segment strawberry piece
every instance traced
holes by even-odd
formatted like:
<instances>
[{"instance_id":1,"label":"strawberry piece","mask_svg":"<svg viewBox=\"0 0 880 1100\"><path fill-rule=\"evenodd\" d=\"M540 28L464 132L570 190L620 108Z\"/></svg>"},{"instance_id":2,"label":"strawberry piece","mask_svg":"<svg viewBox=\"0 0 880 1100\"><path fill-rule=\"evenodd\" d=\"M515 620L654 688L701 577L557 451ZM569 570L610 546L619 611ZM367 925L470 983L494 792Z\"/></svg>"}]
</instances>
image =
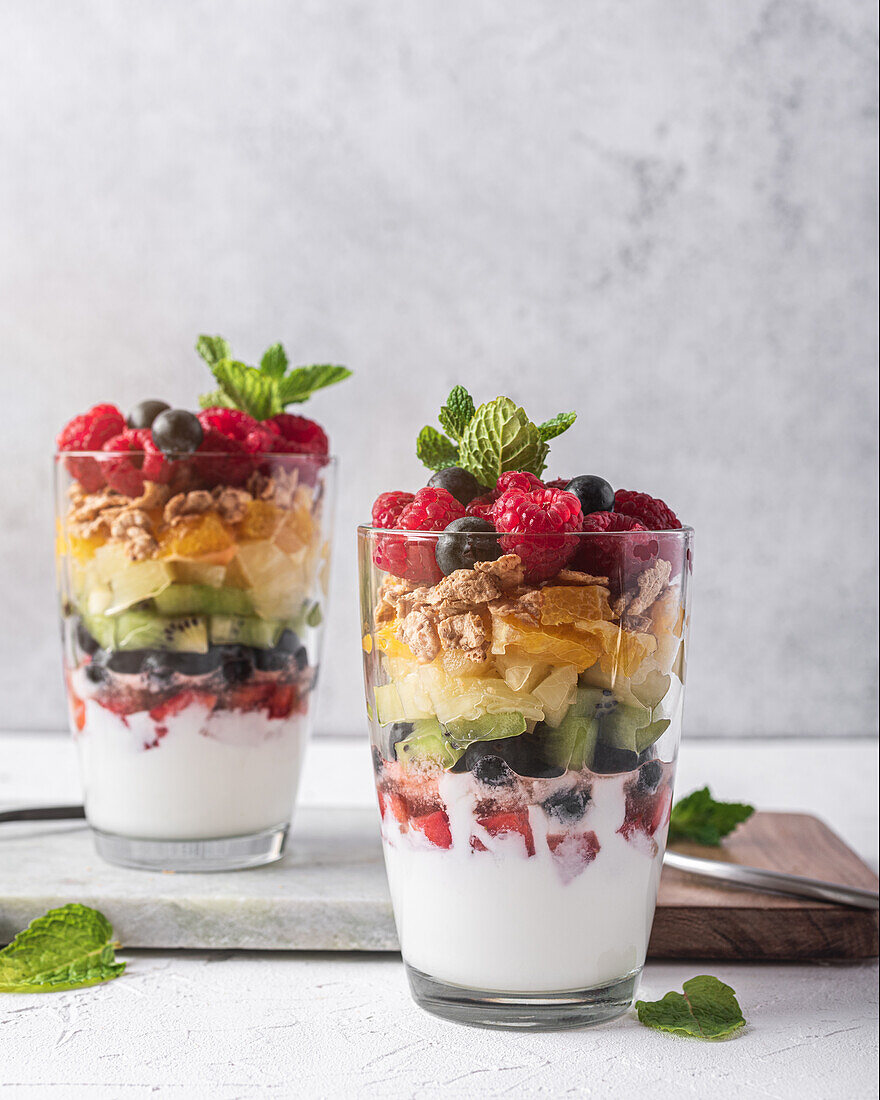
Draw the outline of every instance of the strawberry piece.
<instances>
[{"instance_id":1,"label":"strawberry piece","mask_svg":"<svg viewBox=\"0 0 880 1100\"><path fill-rule=\"evenodd\" d=\"M479 852L486 852L489 850L483 842L477 837L472 835L470 838L470 847L472 851Z\"/></svg>"},{"instance_id":2,"label":"strawberry piece","mask_svg":"<svg viewBox=\"0 0 880 1100\"><path fill-rule=\"evenodd\" d=\"M243 683L231 689L225 694L225 701L226 709L232 710L249 711L260 709L264 707L269 708L275 693L275 684L271 682Z\"/></svg>"},{"instance_id":3,"label":"strawberry piece","mask_svg":"<svg viewBox=\"0 0 880 1100\"><path fill-rule=\"evenodd\" d=\"M278 683L269 701L269 718L287 718L293 711L297 702L297 693L295 687L290 684Z\"/></svg>"},{"instance_id":4,"label":"strawberry piece","mask_svg":"<svg viewBox=\"0 0 880 1100\"><path fill-rule=\"evenodd\" d=\"M638 790L627 790L624 821L617 832L629 841L636 833L641 833L648 837L653 837L657 830L668 821L672 803L672 790L667 784L652 795Z\"/></svg>"},{"instance_id":5,"label":"strawberry piece","mask_svg":"<svg viewBox=\"0 0 880 1100\"><path fill-rule=\"evenodd\" d=\"M527 854L530 857L535 855L534 839L530 824L527 809L517 812L501 813L477 819L477 823L487 831L491 837L496 837L511 833L519 833L523 838Z\"/></svg>"},{"instance_id":6,"label":"strawberry piece","mask_svg":"<svg viewBox=\"0 0 880 1100\"><path fill-rule=\"evenodd\" d=\"M447 815L444 811L438 810L430 814L411 818L411 823L413 827L423 834L430 843L442 849L449 849L452 845L452 838Z\"/></svg>"},{"instance_id":7,"label":"strawberry piece","mask_svg":"<svg viewBox=\"0 0 880 1100\"><path fill-rule=\"evenodd\" d=\"M157 723L163 722L169 718L177 715L189 706L198 704L209 710L213 709L219 697L215 694L191 689L187 689L171 697L149 711L150 717Z\"/></svg>"},{"instance_id":8,"label":"strawberry piece","mask_svg":"<svg viewBox=\"0 0 880 1100\"><path fill-rule=\"evenodd\" d=\"M554 860L558 874L564 883L570 882L581 873L597 856L601 847L594 830L576 833L547 834L548 847Z\"/></svg>"}]
</instances>

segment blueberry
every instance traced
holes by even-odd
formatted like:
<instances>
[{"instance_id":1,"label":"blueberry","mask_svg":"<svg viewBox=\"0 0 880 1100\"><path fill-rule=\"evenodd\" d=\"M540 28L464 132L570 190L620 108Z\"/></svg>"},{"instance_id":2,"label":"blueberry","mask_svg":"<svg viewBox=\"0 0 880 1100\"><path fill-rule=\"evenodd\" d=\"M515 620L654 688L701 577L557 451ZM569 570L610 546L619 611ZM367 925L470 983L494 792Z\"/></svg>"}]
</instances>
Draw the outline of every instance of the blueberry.
<instances>
[{"instance_id":1,"label":"blueberry","mask_svg":"<svg viewBox=\"0 0 880 1100\"><path fill-rule=\"evenodd\" d=\"M492 561L501 556L502 550L497 533L493 525L485 520L474 517L464 517L451 522L437 540L435 555L438 566L446 576L459 569L472 569L475 561Z\"/></svg>"},{"instance_id":2,"label":"blueberry","mask_svg":"<svg viewBox=\"0 0 880 1100\"><path fill-rule=\"evenodd\" d=\"M591 796L589 789L573 787L554 791L542 804L543 808L547 815L554 818L563 823L573 823L580 820L584 815Z\"/></svg>"},{"instance_id":3,"label":"blueberry","mask_svg":"<svg viewBox=\"0 0 880 1100\"><path fill-rule=\"evenodd\" d=\"M642 764L639 770L638 781L637 781L639 788L652 793L656 790L658 786L663 773L662 765L659 760L654 759Z\"/></svg>"},{"instance_id":4,"label":"blueberry","mask_svg":"<svg viewBox=\"0 0 880 1100\"><path fill-rule=\"evenodd\" d=\"M471 473L459 467L448 467L434 473L427 483L430 487L444 488L460 503L465 506L477 497L487 492L487 488L481 485Z\"/></svg>"},{"instance_id":5,"label":"blueberry","mask_svg":"<svg viewBox=\"0 0 880 1100\"><path fill-rule=\"evenodd\" d=\"M378 776L382 769L384 763L381 751L377 746L372 746L371 749L372 760L374 773Z\"/></svg>"},{"instance_id":6,"label":"blueberry","mask_svg":"<svg viewBox=\"0 0 880 1100\"><path fill-rule=\"evenodd\" d=\"M109 654L105 662L105 667L112 672L122 674L136 674L140 672L144 661L152 652L148 650L130 650L126 651L116 651Z\"/></svg>"},{"instance_id":7,"label":"blueberry","mask_svg":"<svg viewBox=\"0 0 880 1100\"><path fill-rule=\"evenodd\" d=\"M99 644L87 630L81 620L77 620L75 630L76 641L79 648L86 655L92 656L100 649Z\"/></svg>"},{"instance_id":8,"label":"blueberry","mask_svg":"<svg viewBox=\"0 0 880 1100\"><path fill-rule=\"evenodd\" d=\"M566 491L571 493L578 497L584 515L602 511L613 511L615 499L614 490L608 482L596 475L582 475L572 479L566 487Z\"/></svg>"},{"instance_id":9,"label":"blueberry","mask_svg":"<svg viewBox=\"0 0 880 1100\"><path fill-rule=\"evenodd\" d=\"M183 409L166 409L157 416L152 425L152 437L157 447L165 454L188 453L196 451L203 441L204 435L202 427L195 415Z\"/></svg>"},{"instance_id":10,"label":"blueberry","mask_svg":"<svg viewBox=\"0 0 880 1100\"><path fill-rule=\"evenodd\" d=\"M85 676L90 681L97 684L103 682L107 677L107 672L101 660L92 660L85 668Z\"/></svg>"},{"instance_id":11,"label":"blueberry","mask_svg":"<svg viewBox=\"0 0 880 1100\"><path fill-rule=\"evenodd\" d=\"M491 787L506 786L512 786L516 781L515 775L504 759L493 750L494 742L478 742L471 744L465 754L467 768L479 782Z\"/></svg>"},{"instance_id":12,"label":"blueberry","mask_svg":"<svg viewBox=\"0 0 880 1100\"><path fill-rule=\"evenodd\" d=\"M308 666L308 652L298 636L293 630L285 629L280 636L276 644L276 648L292 655L296 662L298 669L301 671Z\"/></svg>"},{"instance_id":13,"label":"blueberry","mask_svg":"<svg viewBox=\"0 0 880 1100\"><path fill-rule=\"evenodd\" d=\"M477 742L470 746L464 758L467 765L467 770L474 770L473 765L479 757L491 755L500 758L515 775L533 778L554 778L564 774L564 769L553 765L548 761L542 739L537 729L531 734L525 733L512 737L493 740L489 742Z\"/></svg>"},{"instance_id":14,"label":"blueberry","mask_svg":"<svg viewBox=\"0 0 880 1100\"><path fill-rule=\"evenodd\" d=\"M145 400L133 407L126 418L126 425L132 429L143 429L150 428L160 413L171 408L167 403L157 400Z\"/></svg>"},{"instance_id":15,"label":"blueberry","mask_svg":"<svg viewBox=\"0 0 880 1100\"><path fill-rule=\"evenodd\" d=\"M253 676L255 664L252 650L244 646L227 646L222 656L221 673L225 681L230 685L237 685L247 682Z\"/></svg>"},{"instance_id":16,"label":"blueberry","mask_svg":"<svg viewBox=\"0 0 880 1100\"><path fill-rule=\"evenodd\" d=\"M221 662L222 652L221 647L211 646L205 654L162 650L150 651L143 661L143 669L158 680L168 680L175 674L186 676L197 676L209 674L218 668Z\"/></svg>"},{"instance_id":17,"label":"blueberry","mask_svg":"<svg viewBox=\"0 0 880 1100\"><path fill-rule=\"evenodd\" d=\"M634 771L638 764L638 754L633 750L623 749L608 745L600 741L596 746L592 762L590 766L593 772L599 774L609 774Z\"/></svg>"}]
</instances>

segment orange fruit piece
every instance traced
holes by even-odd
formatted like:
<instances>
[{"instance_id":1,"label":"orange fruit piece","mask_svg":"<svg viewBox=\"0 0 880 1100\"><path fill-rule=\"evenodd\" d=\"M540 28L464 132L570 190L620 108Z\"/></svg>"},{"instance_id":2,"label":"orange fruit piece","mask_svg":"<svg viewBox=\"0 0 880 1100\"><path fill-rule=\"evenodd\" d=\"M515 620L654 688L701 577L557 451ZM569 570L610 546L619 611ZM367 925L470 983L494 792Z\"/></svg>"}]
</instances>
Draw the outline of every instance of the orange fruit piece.
<instances>
[{"instance_id":1,"label":"orange fruit piece","mask_svg":"<svg viewBox=\"0 0 880 1100\"><path fill-rule=\"evenodd\" d=\"M375 646L389 657L396 658L400 657L415 661L415 655L409 647L396 636L397 620L384 624L374 632Z\"/></svg>"},{"instance_id":2,"label":"orange fruit piece","mask_svg":"<svg viewBox=\"0 0 880 1100\"><path fill-rule=\"evenodd\" d=\"M551 663L574 665L580 673L595 663L602 651L601 642L586 634L582 634L571 628L561 627L539 627L520 619L492 615L492 653L504 653L509 645Z\"/></svg>"},{"instance_id":3,"label":"orange fruit piece","mask_svg":"<svg viewBox=\"0 0 880 1100\"><path fill-rule=\"evenodd\" d=\"M83 564L87 563L94 555L97 550L107 542L106 536L95 535L90 537L70 536L68 543L69 552L74 559Z\"/></svg>"},{"instance_id":4,"label":"orange fruit piece","mask_svg":"<svg viewBox=\"0 0 880 1100\"><path fill-rule=\"evenodd\" d=\"M248 503L245 516L238 527L240 537L244 539L252 539L271 538L279 526L282 516L281 510L271 502L260 500L253 500Z\"/></svg>"},{"instance_id":5,"label":"orange fruit piece","mask_svg":"<svg viewBox=\"0 0 880 1100\"><path fill-rule=\"evenodd\" d=\"M609 602L609 589L596 585L586 586L554 586L546 587L541 590L541 624L546 625L558 625L597 620L610 620L614 617Z\"/></svg>"},{"instance_id":6,"label":"orange fruit piece","mask_svg":"<svg viewBox=\"0 0 880 1100\"><path fill-rule=\"evenodd\" d=\"M235 553L234 541L229 531L215 513L207 512L168 529L159 536L159 543L164 557L205 558L211 557L216 560L229 560Z\"/></svg>"}]
</instances>

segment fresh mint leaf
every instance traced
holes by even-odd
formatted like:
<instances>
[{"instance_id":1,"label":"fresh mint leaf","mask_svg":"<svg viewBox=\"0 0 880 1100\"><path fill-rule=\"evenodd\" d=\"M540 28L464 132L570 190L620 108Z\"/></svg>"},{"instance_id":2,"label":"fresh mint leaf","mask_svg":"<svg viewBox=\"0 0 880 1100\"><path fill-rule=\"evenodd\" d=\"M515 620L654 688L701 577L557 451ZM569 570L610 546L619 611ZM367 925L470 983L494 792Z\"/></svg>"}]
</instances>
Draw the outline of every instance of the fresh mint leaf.
<instances>
[{"instance_id":1,"label":"fresh mint leaf","mask_svg":"<svg viewBox=\"0 0 880 1100\"><path fill-rule=\"evenodd\" d=\"M263 420L280 411L277 391L279 384L273 379L261 373L258 369L233 360L225 359L211 366L212 371L222 390L233 404L233 406L246 412L257 420Z\"/></svg>"},{"instance_id":2,"label":"fresh mint leaf","mask_svg":"<svg viewBox=\"0 0 880 1100\"><path fill-rule=\"evenodd\" d=\"M475 407L473 399L466 389L460 385L456 385L450 392L446 403L440 410L438 418L442 428L454 441L460 441L465 430L475 413Z\"/></svg>"},{"instance_id":3,"label":"fresh mint leaf","mask_svg":"<svg viewBox=\"0 0 880 1100\"><path fill-rule=\"evenodd\" d=\"M732 988L713 976L699 975L683 983L683 993L669 992L657 1002L637 1001L635 1005L639 1021L646 1026L665 1031L693 1036L704 1039L714 1039L726 1037L742 1027L746 1022Z\"/></svg>"},{"instance_id":4,"label":"fresh mint leaf","mask_svg":"<svg viewBox=\"0 0 880 1100\"><path fill-rule=\"evenodd\" d=\"M260 372L274 379L282 379L288 367L288 358L281 343L275 343L266 350L261 359Z\"/></svg>"},{"instance_id":5,"label":"fresh mint leaf","mask_svg":"<svg viewBox=\"0 0 880 1100\"><path fill-rule=\"evenodd\" d=\"M219 389L199 396L199 404L202 409L218 407L235 408L235 404L223 391Z\"/></svg>"},{"instance_id":6,"label":"fresh mint leaf","mask_svg":"<svg viewBox=\"0 0 880 1100\"><path fill-rule=\"evenodd\" d=\"M419 434L417 441L417 456L424 465L435 471L459 464L459 449L454 443L431 426L425 426Z\"/></svg>"},{"instance_id":7,"label":"fresh mint leaf","mask_svg":"<svg viewBox=\"0 0 880 1100\"><path fill-rule=\"evenodd\" d=\"M708 846L719 846L722 839L755 813L752 805L730 802L721 802L714 800L708 787L704 787L679 800L672 809L668 835L669 842L688 840Z\"/></svg>"},{"instance_id":8,"label":"fresh mint leaf","mask_svg":"<svg viewBox=\"0 0 880 1100\"><path fill-rule=\"evenodd\" d=\"M460 441L461 465L472 473L481 484L494 486L500 474L513 469L531 472L539 476L543 469L546 453L537 428L528 418L522 409L507 397L499 397L480 406L467 426Z\"/></svg>"},{"instance_id":9,"label":"fresh mint leaf","mask_svg":"<svg viewBox=\"0 0 880 1100\"><path fill-rule=\"evenodd\" d=\"M572 426L576 419L577 414L575 412L559 413L554 417L538 425L538 431L541 439L544 443L558 436L567 430Z\"/></svg>"},{"instance_id":10,"label":"fresh mint leaf","mask_svg":"<svg viewBox=\"0 0 880 1100\"><path fill-rule=\"evenodd\" d=\"M203 335L198 336L196 347L198 353L210 367L224 359L232 359L231 346L222 336Z\"/></svg>"},{"instance_id":11,"label":"fresh mint leaf","mask_svg":"<svg viewBox=\"0 0 880 1100\"><path fill-rule=\"evenodd\" d=\"M69 990L97 984L116 978L124 971L126 964L115 962L112 926L100 912L77 903L73 903L51 910L34 920L0 951L0 993L30 993Z\"/></svg>"},{"instance_id":12,"label":"fresh mint leaf","mask_svg":"<svg viewBox=\"0 0 880 1100\"><path fill-rule=\"evenodd\" d=\"M318 390L337 383L349 377L352 373L347 367L325 364L295 368L277 382L278 403L282 406L306 401L310 395Z\"/></svg>"}]
</instances>

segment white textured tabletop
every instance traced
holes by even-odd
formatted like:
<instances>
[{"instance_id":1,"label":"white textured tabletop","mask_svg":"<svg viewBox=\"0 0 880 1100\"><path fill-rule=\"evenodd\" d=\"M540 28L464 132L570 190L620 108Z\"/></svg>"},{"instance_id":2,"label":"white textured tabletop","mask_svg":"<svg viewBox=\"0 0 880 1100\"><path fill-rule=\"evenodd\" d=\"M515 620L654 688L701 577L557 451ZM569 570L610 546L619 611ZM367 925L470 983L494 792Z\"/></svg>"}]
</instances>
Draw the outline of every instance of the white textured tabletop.
<instances>
[{"instance_id":1,"label":"white textured tabletop","mask_svg":"<svg viewBox=\"0 0 880 1100\"><path fill-rule=\"evenodd\" d=\"M431 1017L412 1006L398 955L353 953L129 952L127 974L105 986L63 994L0 996L0 1089L4 1097L210 1097L219 1099L263 1096L356 1097L559 1096L629 1097L640 1092L655 1097L869 1098L877 1095L877 964L816 964L648 963L641 993L653 999L696 973L712 971L735 987L749 1024L738 1038L713 1044L648 1031L630 1017L594 1029L552 1034L506 1034L459 1027ZM750 800L767 809L802 810L820 815L872 865L877 866L877 746L869 741L689 742L682 751L679 791L709 782L718 796ZM0 734L0 806L76 800L78 793L73 755L67 739L51 734ZM303 803L357 806L372 804L370 764L362 745L340 740L313 744L304 780Z\"/></svg>"}]
</instances>

